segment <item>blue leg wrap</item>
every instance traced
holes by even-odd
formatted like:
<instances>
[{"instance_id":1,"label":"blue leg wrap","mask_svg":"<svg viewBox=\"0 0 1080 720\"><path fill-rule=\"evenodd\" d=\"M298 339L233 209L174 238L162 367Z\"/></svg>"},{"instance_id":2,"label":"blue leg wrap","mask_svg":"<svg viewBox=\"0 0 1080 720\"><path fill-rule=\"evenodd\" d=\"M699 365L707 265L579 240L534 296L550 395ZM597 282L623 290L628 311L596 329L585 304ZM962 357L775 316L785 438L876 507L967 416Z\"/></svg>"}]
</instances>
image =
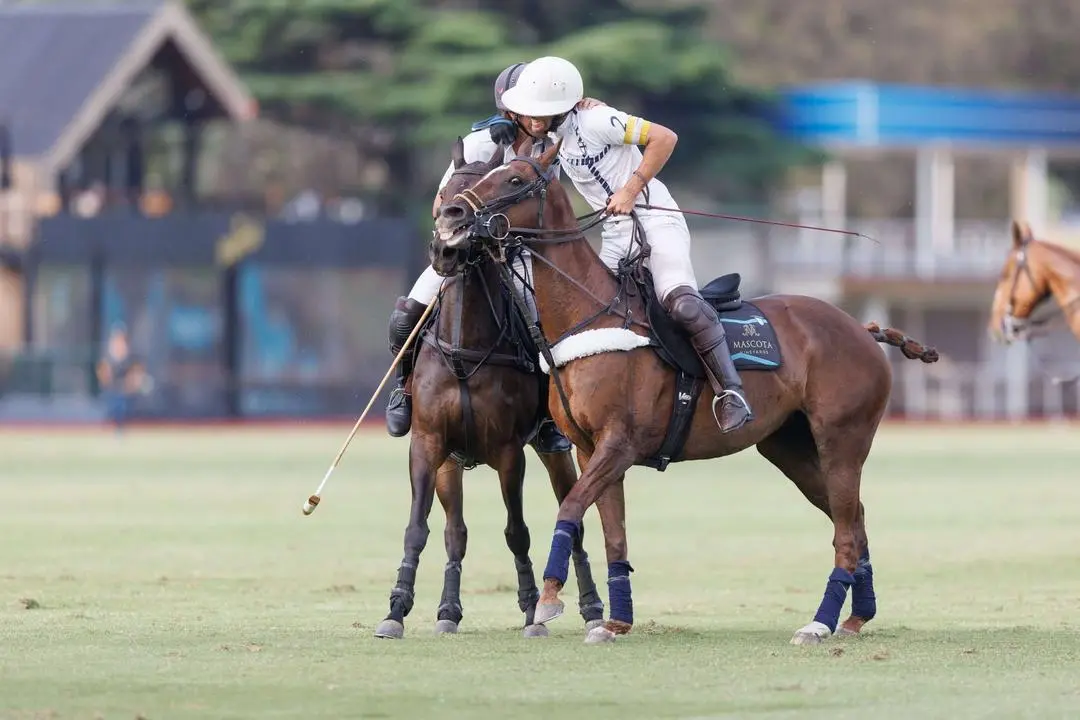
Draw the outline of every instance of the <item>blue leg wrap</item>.
<instances>
[{"instance_id":1,"label":"blue leg wrap","mask_svg":"<svg viewBox=\"0 0 1080 720\"><path fill-rule=\"evenodd\" d=\"M835 632L847 596L848 588L854 584L855 580L854 576L846 570L841 568L835 568L829 577L823 599L815 616L814 620L823 624L828 627L830 631Z\"/></svg>"},{"instance_id":2,"label":"blue leg wrap","mask_svg":"<svg viewBox=\"0 0 1080 720\"><path fill-rule=\"evenodd\" d=\"M574 543L580 532L580 528L577 524L567 521L559 520L556 524L548 561L543 577L545 580L554 579L565 585L568 577L570 560Z\"/></svg>"},{"instance_id":3,"label":"blue leg wrap","mask_svg":"<svg viewBox=\"0 0 1080 720\"><path fill-rule=\"evenodd\" d=\"M876 614L876 597L873 585L873 570L870 559L868 546L860 557L854 576L855 580L852 590L852 614L864 620L871 620Z\"/></svg>"},{"instance_id":4,"label":"blue leg wrap","mask_svg":"<svg viewBox=\"0 0 1080 720\"><path fill-rule=\"evenodd\" d=\"M608 568L608 580L610 615L611 620L624 622L633 625L633 606L630 574L633 570L628 561L617 561L610 564Z\"/></svg>"}]
</instances>

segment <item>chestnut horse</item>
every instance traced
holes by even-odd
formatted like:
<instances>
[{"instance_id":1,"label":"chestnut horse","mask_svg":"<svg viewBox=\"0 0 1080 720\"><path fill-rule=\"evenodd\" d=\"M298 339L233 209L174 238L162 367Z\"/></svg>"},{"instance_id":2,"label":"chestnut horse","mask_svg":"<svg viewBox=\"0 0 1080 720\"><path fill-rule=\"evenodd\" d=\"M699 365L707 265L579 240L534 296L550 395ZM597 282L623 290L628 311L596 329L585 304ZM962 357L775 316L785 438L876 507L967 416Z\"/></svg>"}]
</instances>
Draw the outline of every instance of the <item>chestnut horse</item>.
<instances>
[{"instance_id":1,"label":"chestnut horse","mask_svg":"<svg viewBox=\"0 0 1080 720\"><path fill-rule=\"evenodd\" d=\"M409 467L412 489L411 513L404 540L404 555L390 599L390 611L375 632L376 637L400 639L404 634L404 618L412 609L417 566L429 534L427 521L436 493L446 513L445 544L447 556L442 597L437 613L436 633L455 633L462 618L460 581L467 536L463 515L463 469L482 462L497 471L507 512L506 542L514 557L518 580L518 604L525 617L525 637L547 636L547 628L533 621L539 594L529 554L531 538L523 516L524 446L535 431L546 385L535 364L536 355L525 326L491 266L470 264L462 275L444 284L437 306L414 349L412 384L414 411L410 442ZM602 623L604 608L591 574L587 553L579 540L573 550L582 614L588 630ZM494 163L464 163L460 138L453 151L455 171L446 186L446 198L463 190L502 161L504 148L497 148ZM561 504L578 478L570 451L539 455L547 469L556 498Z\"/></svg>"},{"instance_id":2,"label":"chestnut horse","mask_svg":"<svg viewBox=\"0 0 1080 720\"><path fill-rule=\"evenodd\" d=\"M860 486L861 472L891 392L891 366L877 343L900 346L906 356L934 363L938 354L894 331L863 325L838 308L812 297L773 294L744 304L737 295L737 276L721 277L701 290L730 321L750 327L746 337L769 346L760 371L743 373L744 387L757 417L729 435L719 433L709 402L695 403L703 375L693 369L687 341L671 334L671 320L661 313L643 264L647 243L635 263L631 258L612 274L580 232L566 190L548 175L559 149L557 145L537 159L528 158L530 148L442 206L437 221L433 267L446 277L461 272L460 253L479 245L503 268L522 244L532 250L534 290L545 341L541 346L554 386L549 400L554 419L577 446L582 475L559 509L536 622L545 623L561 615L565 607L558 596L566 580L571 547L585 512L604 492L619 511L618 522L603 522L609 569L609 622L589 633L588 642L608 641L631 630L633 620L622 484L626 471L636 464L662 469L668 462L719 458L754 446L833 522L834 566L814 620L794 633L793 644L818 643L836 632L849 588L853 608L839 632L854 635L877 612Z\"/></svg>"},{"instance_id":3,"label":"chestnut horse","mask_svg":"<svg viewBox=\"0 0 1080 720\"><path fill-rule=\"evenodd\" d=\"M1036 307L1046 300L1053 298L1063 311L1072 334L1080 340L1080 313L1076 312L1080 304L1080 254L1062 246L1035 239L1029 225L1014 220L1011 225L1012 246L1002 270L994 293L988 330L992 337L1007 344L1028 338L1032 329L1030 318Z\"/></svg>"}]
</instances>

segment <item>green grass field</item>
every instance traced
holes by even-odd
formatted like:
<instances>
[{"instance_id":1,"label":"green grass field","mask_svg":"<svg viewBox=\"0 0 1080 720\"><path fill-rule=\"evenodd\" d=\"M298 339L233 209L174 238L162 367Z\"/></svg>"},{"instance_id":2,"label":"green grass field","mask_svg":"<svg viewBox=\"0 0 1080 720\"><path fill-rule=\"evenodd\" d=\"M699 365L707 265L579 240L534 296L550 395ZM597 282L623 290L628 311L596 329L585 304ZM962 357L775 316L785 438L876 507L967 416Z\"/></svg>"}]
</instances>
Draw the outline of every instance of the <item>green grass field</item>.
<instances>
[{"instance_id":1,"label":"green grass field","mask_svg":"<svg viewBox=\"0 0 1080 720\"><path fill-rule=\"evenodd\" d=\"M399 563L408 503L407 443L371 431L354 442L311 518L299 513L349 429L140 431L120 440L105 432L3 433L0 447L6 466L0 492L0 718L555 718L1080 718L1080 428L883 429L862 479L880 612L862 637L811 647L789 646L791 633L811 619L832 566L831 524L753 450L723 461L674 466L663 474L636 468L627 479L628 522L637 626L632 634L606 646L585 646L581 618L572 612L552 624L551 638L522 639L512 560L501 533L505 520L494 473L481 468L466 475L466 518L470 533L462 583L465 618L458 636L432 635L444 561L442 512L437 503L404 642L374 640ZM556 507L542 467L530 449L526 512L538 571L543 567ZM598 519L592 510L585 519L596 578L606 577Z\"/></svg>"}]
</instances>

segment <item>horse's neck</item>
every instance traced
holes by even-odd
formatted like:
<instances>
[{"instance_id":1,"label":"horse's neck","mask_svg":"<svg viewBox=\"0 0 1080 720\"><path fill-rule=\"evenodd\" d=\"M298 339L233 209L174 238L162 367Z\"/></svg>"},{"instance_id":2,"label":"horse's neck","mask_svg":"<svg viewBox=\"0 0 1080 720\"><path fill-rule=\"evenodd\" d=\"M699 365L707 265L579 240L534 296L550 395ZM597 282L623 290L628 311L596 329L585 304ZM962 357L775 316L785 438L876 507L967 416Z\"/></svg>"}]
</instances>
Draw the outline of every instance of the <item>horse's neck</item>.
<instances>
[{"instance_id":1,"label":"horse's neck","mask_svg":"<svg viewBox=\"0 0 1080 720\"><path fill-rule=\"evenodd\" d=\"M477 348L492 344L498 339L501 329L496 319L504 317L505 309L499 288L498 279L490 263L484 263L477 267L473 267L465 274L456 276L453 281L445 285L441 293L438 333L440 339L447 343L455 344L455 334L459 335L456 343L463 348Z\"/></svg>"},{"instance_id":2,"label":"horse's neck","mask_svg":"<svg viewBox=\"0 0 1080 720\"><path fill-rule=\"evenodd\" d=\"M1080 301L1080 257L1066 248L1049 243L1043 243L1045 254L1044 271L1047 275L1047 281L1051 290L1060 304L1064 306Z\"/></svg>"},{"instance_id":3,"label":"horse's neck","mask_svg":"<svg viewBox=\"0 0 1080 720\"><path fill-rule=\"evenodd\" d=\"M1064 247L1043 242L1046 258L1043 264L1050 290L1065 314L1065 318L1073 334L1080 339L1080 256Z\"/></svg>"},{"instance_id":4,"label":"horse's neck","mask_svg":"<svg viewBox=\"0 0 1080 720\"><path fill-rule=\"evenodd\" d=\"M559 243L539 244L532 252L542 257L532 262L537 306L545 337L552 342L576 326L603 310L619 293L619 284L583 236L577 239ZM622 298L622 303L614 310L625 313L627 298Z\"/></svg>"}]
</instances>

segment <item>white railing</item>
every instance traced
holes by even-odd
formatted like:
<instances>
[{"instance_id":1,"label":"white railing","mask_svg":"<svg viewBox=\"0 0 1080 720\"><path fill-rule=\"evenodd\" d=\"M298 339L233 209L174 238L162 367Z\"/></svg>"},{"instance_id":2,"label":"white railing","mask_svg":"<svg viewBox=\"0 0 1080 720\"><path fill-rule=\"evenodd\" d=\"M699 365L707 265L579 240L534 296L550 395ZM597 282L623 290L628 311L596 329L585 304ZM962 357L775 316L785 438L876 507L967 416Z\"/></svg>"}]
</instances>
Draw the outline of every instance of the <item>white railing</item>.
<instances>
[{"instance_id":1,"label":"white railing","mask_svg":"<svg viewBox=\"0 0 1080 720\"><path fill-rule=\"evenodd\" d=\"M847 275L861 277L908 277L930 279L994 277L1004 262L1010 240L1007 221L975 220L956 221L953 242L949 248L918 248L915 224L913 220L851 220L844 229L862 233L878 242L862 238L846 237L809 230L778 230L771 234L772 258L777 270L807 274ZM824 220L804 217L800 222L813 225L825 225Z\"/></svg>"},{"instance_id":2,"label":"white railing","mask_svg":"<svg viewBox=\"0 0 1080 720\"><path fill-rule=\"evenodd\" d=\"M906 361L903 365L894 366L893 390L888 411L889 416L915 420L965 421L977 420L1072 419L1080 417L1080 382L1058 382L1044 375L1032 374L1025 379L1010 377L997 368L985 363L926 365ZM1018 391L1022 394L1018 403L1015 397Z\"/></svg>"}]
</instances>

